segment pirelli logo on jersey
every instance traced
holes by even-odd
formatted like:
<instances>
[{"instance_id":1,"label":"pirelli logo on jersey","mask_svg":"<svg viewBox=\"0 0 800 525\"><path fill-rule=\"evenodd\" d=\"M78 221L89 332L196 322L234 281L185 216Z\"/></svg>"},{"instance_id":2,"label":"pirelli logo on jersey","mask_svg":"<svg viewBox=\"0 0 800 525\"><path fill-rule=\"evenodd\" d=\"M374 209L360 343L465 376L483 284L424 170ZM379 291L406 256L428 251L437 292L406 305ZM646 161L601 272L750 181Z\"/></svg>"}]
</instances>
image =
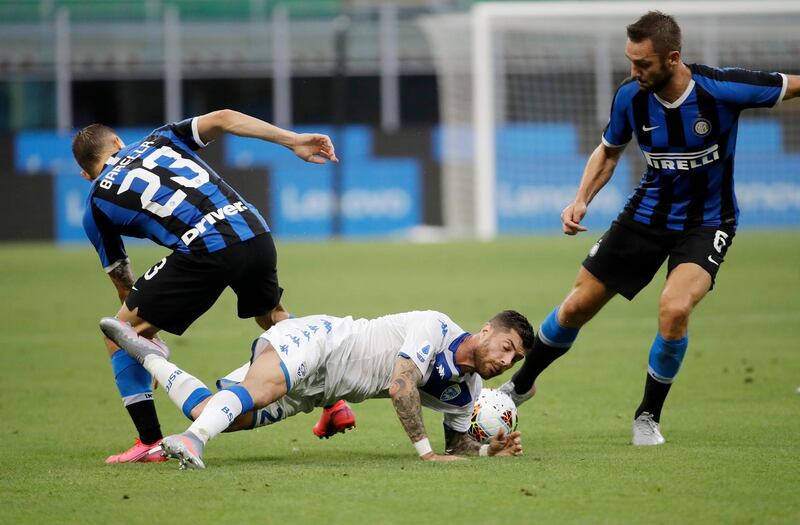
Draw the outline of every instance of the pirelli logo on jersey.
<instances>
[{"instance_id":1,"label":"pirelli logo on jersey","mask_svg":"<svg viewBox=\"0 0 800 525\"><path fill-rule=\"evenodd\" d=\"M714 145L704 150L698 152L666 153L657 153L643 152L648 165L656 169L677 170L687 171L707 165L719 160L719 149L717 144Z\"/></svg>"},{"instance_id":2,"label":"pirelli logo on jersey","mask_svg":"<svg viewBox=\"0 0 800 525\"><path fill-rule=\"evenodd\" d=\"M196 224L182 235L181 239L185 245L189 245L194 240L207 230L207 225L213 225L217 222L226 218L226 216L234 216L249 209L240 201L221 207L214 211L208 213Z\"/></svg>"}]
</instances>

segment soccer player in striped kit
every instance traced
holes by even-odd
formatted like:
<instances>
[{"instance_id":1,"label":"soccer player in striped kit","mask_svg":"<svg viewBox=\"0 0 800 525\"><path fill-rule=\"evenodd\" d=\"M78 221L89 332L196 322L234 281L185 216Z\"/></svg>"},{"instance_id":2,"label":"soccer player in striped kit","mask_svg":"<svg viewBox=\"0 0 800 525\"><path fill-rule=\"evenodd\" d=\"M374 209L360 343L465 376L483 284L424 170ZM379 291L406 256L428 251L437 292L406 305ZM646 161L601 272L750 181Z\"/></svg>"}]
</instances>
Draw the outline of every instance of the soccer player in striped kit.
<instances>
[{"instance_id":1,"label":"soccer player in striped kit","mask_svg":"<svg viewBox=\"0 0 800 525\"><path fill-rule=\"evenodd\" d=\"M571 347L580 329L617 293L630 300L649 283L664 261L668 259L668 274L659 302L658 329L651 346L643 398L634 415L632 443L636 445L659 445L665 442L660 430L660 413L688 346L688 322L693 309L713 287L715 277L734 238L739 212L733 186L734 158L739 113L746 108L771 107L800 93L800 76L684 64L681 59L681 31L673 17L656 11L647 13L627 28L626 55L631 64L631 76L617 90L602 141L589 158L575 198L561 213L563 233L571 236L587 229L580 224L593 197L607 184L627 143L634 135L649 167L617 219L591 249L568 296L541 324L533 347L520 370L503 387L518 404L533 396L536 376Z\"/></svg>"},{"instance_id":2,"label":"soccer player in striped kit","mask_svg":"<svg viewBox=\"0 0 800 525\"><path fill-rule=\"evenodd\" d=\"M85 178L92 183L86 203L83 225L116 289L122 305L116 317L132 326L143 337L154 338L161 329L180 335L215 302L225 288L230 286L238 297L238 315L242 318L253 317L264 330L289 316L280 303L283 290L278 284L276 249L264 218L195 153L225 133L260 139L287 147L304 161L320 164L337 160L333 144L325 134L296 134L236 111L222 110L160 127L142 139L126 146L112 129L97 123L80 130L73 141L73 152ZM119 392L139 434L132 449L109 457L105 463L162 461L159 445L162 436L152 396L151 375L114 343L105 338ZM122 235L149 239L174 251L135 280L122 239ZM343 403L324 412L320 430L323 435L355 425L352 411ZM196 396L211 396L211 391L201 391Z\"/></svg>"}]
</instances>

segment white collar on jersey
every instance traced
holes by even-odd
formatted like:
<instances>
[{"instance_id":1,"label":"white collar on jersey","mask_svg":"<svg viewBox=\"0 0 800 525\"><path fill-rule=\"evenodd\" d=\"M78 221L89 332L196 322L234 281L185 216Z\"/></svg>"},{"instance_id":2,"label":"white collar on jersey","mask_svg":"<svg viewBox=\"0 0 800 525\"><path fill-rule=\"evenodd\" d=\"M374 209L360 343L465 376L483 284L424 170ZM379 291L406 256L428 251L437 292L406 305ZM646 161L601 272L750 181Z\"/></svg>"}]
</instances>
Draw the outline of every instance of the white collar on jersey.
<instances>
[{"instance_id":1,"label":"white collar on jersey","mask_svg":"<svg viewBox=\"0 0 800 525\"><path fill-rule=\"evenodd\" d=\"M659 102L665 107L669 109L673 109L679 107L688 97L695 86L695 81L691 79L686 89L680 97L672 103L668 102L661 98L655 93L654 96L658 102Z\"/></svg>"},{"instance_id":2,"label":"white collar on jersey","mask_svg":"<svg viewBox=\"0 0 800 525\"><path fill-rule=\"evenodd\" d=\"M112 166L110 165L115 165L118 163L120 159L112 154L105 162L105 165Z\"/></svg>"}]
</instances>

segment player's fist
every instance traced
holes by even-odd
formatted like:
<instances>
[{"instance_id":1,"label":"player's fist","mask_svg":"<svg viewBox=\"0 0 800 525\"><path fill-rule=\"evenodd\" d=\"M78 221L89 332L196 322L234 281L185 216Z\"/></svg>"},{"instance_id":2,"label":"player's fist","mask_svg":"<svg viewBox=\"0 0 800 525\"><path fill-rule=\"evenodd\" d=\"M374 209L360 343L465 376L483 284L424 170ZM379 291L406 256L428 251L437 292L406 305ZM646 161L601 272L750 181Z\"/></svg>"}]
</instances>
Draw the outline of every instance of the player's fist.
<instances>
[{"instance_id":1,"label":"player's fist","mask_svg":"<svg viewBox=\"0 0 800 525\"><path fill-rule=\"evenodd\" d=\"M304 133L295 135L291 148L298 157L308 162L320 164L324 164L329 160L335 162L339 162L335 154L335 149L331 140L327 135L321 134Z\"/></svg>"},{"instance_id":2,"label":"player's fist","mask_svg":"<svg viewBox=\"0 0 800 525\"><path fill-rule=\"evenodd\" d=\"M579 232L588 230L579 224L584 217L587 210L587 206L585 202L578 201L574 201L563 209L561 215L562 229L565 234L570 235L574 235Z\"/></svg>"},{"instance_id":3,"label":"player's fist","mask_svg":"<svg viewBox=\"0 0 800 525\"><path fill-rule=\"evenodd\" d=\"M492 437L489 443L488 456L519 456L523 454L521 439L521 434L517 431L507 434L501 429L497 434Z\"/></svg>"}]
</instances>

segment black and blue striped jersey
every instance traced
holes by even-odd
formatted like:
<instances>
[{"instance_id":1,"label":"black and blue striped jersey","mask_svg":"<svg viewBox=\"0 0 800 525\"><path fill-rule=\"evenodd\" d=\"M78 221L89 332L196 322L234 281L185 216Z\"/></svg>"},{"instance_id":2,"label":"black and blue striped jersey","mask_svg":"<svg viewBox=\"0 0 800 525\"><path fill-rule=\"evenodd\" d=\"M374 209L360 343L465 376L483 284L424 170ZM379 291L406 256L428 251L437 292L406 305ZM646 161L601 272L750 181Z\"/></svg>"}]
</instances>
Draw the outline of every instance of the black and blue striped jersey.
<instances>
[{"instance_id":1,"label":"black and blue striped jersey","mask_svg":"<svg viewBox=\"0 0 800 525\"><path fill-rule=\"evenodd\" d=\"M638 222L677 231L699 226L737 226L739 211L734 191L734 159L739 115L742 109L773 106L782 100L788 85L788 77L779 73L768 73L738 69L721 69L700 65L689 65L692 77L686 91L676 101L669 103L656 95L640 89L637 82L629 78L618 88L612 105L610 120L603 133L602 141L606 146L617 147L628 144L634 132L647 164L647 168L638 186L630 196L622 214Z\"/></svg>"},{"instance_id":2,"label":"black and blue striped jersey","mask_svg":"<svg viewBox=\"0 0 800 525\"><path fill-rule=\"evenodd\" d=\"M108 272L128 257L121 236L151 239L158 244L182 253L212 253L270 230L263 217L194 152L206 146L198 136L197 117L158 128L146 137L125 147L109 159L99 176L93 181L86 203L83 221L84 230L96 249L104 267Z\"/></svg>"}]
</instances>

